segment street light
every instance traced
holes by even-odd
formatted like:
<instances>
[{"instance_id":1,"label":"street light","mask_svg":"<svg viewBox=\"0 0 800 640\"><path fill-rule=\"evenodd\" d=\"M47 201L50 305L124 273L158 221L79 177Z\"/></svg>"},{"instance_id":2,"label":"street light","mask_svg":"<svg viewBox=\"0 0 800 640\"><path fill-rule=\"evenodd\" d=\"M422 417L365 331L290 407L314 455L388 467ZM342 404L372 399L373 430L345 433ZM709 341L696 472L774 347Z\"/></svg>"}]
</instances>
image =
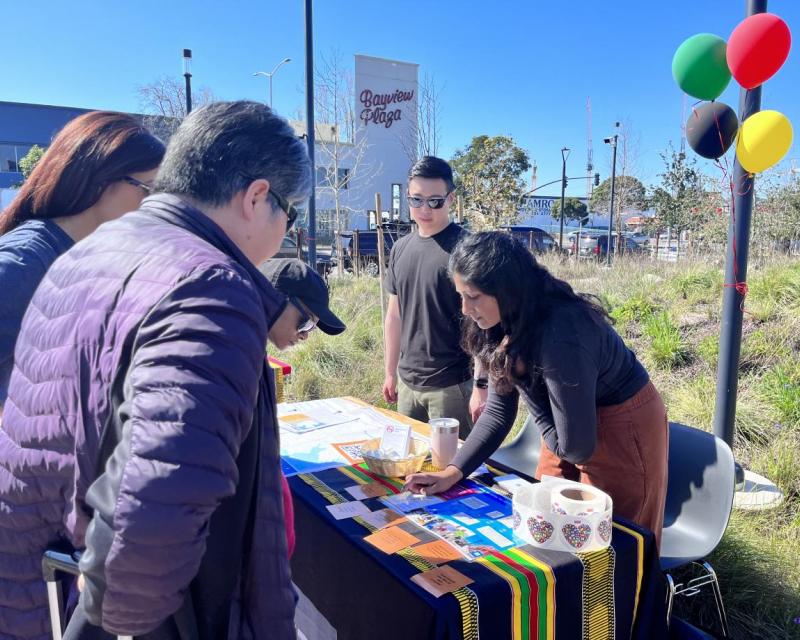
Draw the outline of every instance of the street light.
<instances>
[{"instance_id":1,"label":"street light","mask_svg":"<svg viewBox=\"0 0 800 640\"><path fill-rule=\"evenodd\" d=\"M291 61L291 59L287 57L280 62L275 66L271 72L258 71L253 74L253 76L263 76L268 78L269 82L269 105L272 109L273 98L272 100L272 80L273 76L282 65Z\"/></svg>"},{"instance_id":2,"label":"street light","mask_svg":"<svg viewBox=\"0 0 800 640\"><path fill-rule=\"evenodd\" d=\"M618 133L611 137L605 138L603 142L612 146L612 166L611 189L610 207L609 216L609 226L607 240L607 247L606 252L607 264L610 268L611 262L612 232L615 191L615 177L617 150ZM619 128L620 123L616 122L614 127Z\"/></svg>"},{"instance_id":3,"label":"street light","mask_svg":"<svg viewBox=\"0 0 800 640\"><path fill-rule=\"evenodd\" d=\"M562 178L561 201L559 243L559 251L563 250L563 238L564 220L565 198L565 191L567 183L566 170L566 162L571 150L565 147L561 149L562 157Z\"/></svg>"},{"instance_id":4,"label":"street light","mask_svg":"<svg viewBox=\"0 0 800 640\"><path fill-rule=\"evenodd\" d=\"M185 81L186 105L186 111L187 115L191 112L192 108L191 83L191 65L192 53L191 49L183 49L183 65Z\"/></svg>"}]
</instances>

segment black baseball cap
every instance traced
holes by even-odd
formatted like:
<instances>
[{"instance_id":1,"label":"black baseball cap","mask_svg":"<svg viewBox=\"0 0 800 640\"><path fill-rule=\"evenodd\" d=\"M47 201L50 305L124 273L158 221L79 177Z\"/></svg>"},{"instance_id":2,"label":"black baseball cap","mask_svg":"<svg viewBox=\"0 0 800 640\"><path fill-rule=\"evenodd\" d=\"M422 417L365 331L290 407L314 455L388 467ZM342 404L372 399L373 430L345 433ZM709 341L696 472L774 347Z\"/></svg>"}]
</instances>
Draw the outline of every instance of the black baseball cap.
<instances>
[{"instance_id":1,"label":"black baseball cap","mask_svg":"<svg viewBox=\"0 0 800 640\"><path fill-rule=\"evenodd\" d=\"M319 319L317 326L326 334L335 335L342 333L346 328L345 324L329 309L329 291L323 279L305 263L298 259L286 258L268 259L258 267L261 272L277 290L286 295L294 297L303 302Z\"/></svg>"}]
</instances>

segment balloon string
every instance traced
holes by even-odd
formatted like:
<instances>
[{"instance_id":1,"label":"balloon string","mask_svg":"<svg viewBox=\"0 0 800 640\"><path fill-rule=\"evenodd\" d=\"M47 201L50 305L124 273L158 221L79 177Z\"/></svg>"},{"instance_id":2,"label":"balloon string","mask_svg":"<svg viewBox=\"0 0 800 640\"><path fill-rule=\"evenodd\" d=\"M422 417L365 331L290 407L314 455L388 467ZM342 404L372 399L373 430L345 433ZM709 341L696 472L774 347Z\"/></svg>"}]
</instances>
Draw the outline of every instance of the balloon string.
<instances>
[{"instance_id":1,"label":"balloon string","mask_svg":"<svg viewBox=\"0 0 800 640\"><path fill-rule=\"evenodd\" d=\"M720 125L718 117L718 114L715 110L713 114L715 120L716 128L720 144L720 150L726 150Z\"/></svg>"},{"instance_id":2,"label":"balloon string","mask_svg":"<svg viewBox=\"0 0 800 640\"><path fill-rule=\"evenodd\" d=\"M733 228L733 232L731 235L733 262L733 267L734 283L724 283L722 287L729 288L734 288L741 297L741 303L740 308L743 313L749 313L744 306L745 299L748 293L748 286L746 282L739 279L737 260L736 227L736 221L735 200L737 193L734 181L729 170L729 166L727 158L723 157L725 165L718 159L715 163L721 171L723 181L727 182L730 192L731 199L730 203L731 221ZM746 195L752 187L750 184L745 191L740 193L740 195Z\"/></svg>"}]
</instances>

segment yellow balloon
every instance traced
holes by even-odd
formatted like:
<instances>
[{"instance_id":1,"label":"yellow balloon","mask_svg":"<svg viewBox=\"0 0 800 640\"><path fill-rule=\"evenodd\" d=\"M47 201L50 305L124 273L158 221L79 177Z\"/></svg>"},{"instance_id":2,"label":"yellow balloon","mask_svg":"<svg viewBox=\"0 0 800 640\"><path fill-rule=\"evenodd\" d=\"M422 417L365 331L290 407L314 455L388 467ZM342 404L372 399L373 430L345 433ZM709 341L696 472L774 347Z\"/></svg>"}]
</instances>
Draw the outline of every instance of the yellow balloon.
<instances>
[{"instance_id":1,"label":"yellow balloon","mask_svg":"<svg viewBox=\"0 0 800 640\"><path fill-rule=\"evenodd\" d=\"M739 130L736 149L736 154L742 167L750 173L759 173L771 167L780 161L791 147L793 138L793 129L791 123L782 113L772 110L757 112L745 120Z\"/></svg>"}]
</instances>

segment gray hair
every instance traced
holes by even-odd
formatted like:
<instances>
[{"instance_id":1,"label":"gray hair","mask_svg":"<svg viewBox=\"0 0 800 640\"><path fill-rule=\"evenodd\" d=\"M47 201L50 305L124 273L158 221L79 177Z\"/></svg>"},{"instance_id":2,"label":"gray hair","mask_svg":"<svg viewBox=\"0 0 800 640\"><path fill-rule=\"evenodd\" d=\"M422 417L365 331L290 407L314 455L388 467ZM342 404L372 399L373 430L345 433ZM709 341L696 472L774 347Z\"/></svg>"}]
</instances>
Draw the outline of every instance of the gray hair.
<instances>
[{"instance_id":1,"label":"gray hair","mask_svg":"<svg viewBox=\"0 0 800 640\"><path fill-rule=\"evenodd\" d=\"M212 102L192 112L184 119L170 141L154 185L154 191L188 196L203 204L214 206L226 205L237 193L245 190L255 179L266 178L274 190L294 204L306 199L312 187L311 165L306 146L296 135L286 120L277 115L266 105L250 101Z\"/></svg>"}]
</instances>

